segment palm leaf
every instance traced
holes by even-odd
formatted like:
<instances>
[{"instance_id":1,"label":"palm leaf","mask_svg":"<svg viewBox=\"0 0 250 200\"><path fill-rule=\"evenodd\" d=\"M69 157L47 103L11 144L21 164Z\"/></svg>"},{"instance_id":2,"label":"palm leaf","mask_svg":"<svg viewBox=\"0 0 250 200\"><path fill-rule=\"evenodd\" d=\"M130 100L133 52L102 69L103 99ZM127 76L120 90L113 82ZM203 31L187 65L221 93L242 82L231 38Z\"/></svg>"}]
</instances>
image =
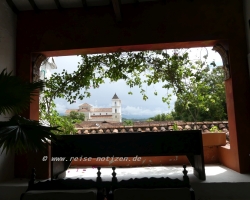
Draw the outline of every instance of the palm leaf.
<instances>
[{"instance_id":1,"label":"palm leaf","mask_svg":"<svg viewBox=\"0 0 250 200\"><path fill-rule=\"evenodd\" d=\"M50 127L42 126L38 121L26 119L26 118L16 115L8 121L0 122L0 148L3 147L2 152L6 149L6 153L9 151L17 153L23 153L31 151L35 151L36 152L42 150L46 150L47 145L51 143L56 143L57 140L55 135L50 131L54 130L59 131L57 127Z\"/></svg>"},{"instance_id":2,"label":"palm leaf","mask_svg":"<svg viewBox=\"0 0 250 200\"><path fill-rule=\"evenodd\" d=\"M25 82L18 77L10 75L12 74L7 72L5 68L0 74L0 114L14 113L16 114L21 112L28 108L33 100L32 96L38 95L39 93L39 88L41 91L44 87L45 83L41 81L30 83Z\"/></svg>"}]
</instances>

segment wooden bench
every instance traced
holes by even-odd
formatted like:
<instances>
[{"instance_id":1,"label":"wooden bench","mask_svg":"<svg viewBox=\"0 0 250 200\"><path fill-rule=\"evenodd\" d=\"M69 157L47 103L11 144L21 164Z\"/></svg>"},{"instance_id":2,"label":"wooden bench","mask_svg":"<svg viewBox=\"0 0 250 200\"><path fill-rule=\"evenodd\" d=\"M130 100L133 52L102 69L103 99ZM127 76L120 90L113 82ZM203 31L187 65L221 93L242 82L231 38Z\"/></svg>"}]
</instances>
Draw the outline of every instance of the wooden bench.
<instances>
[{"instance_id":1,"label":"wooden bench","mask_svg":"<svg viewBox=\"0 0 250 200\"><path fill-rule=\"evenodd\" d=\"M108 200L136 200L140 199L147 200L163 199L184 200L195 200L195 194L193 190L190 185L189 178L187 175L186 165L184 165L183 175L183 180L175 179L171 179L167 177L157 178L152 177L150 178L138 178L126 180L118 181L116 177L115 167L112 168L114 172L112 174L112 184L111 189L109 193Z\"/></svg>"},{"instance_id":2,"label":"wooden bench","mask_svg":"<svg viewBox=\"0 0 250 200\"><path fill-rule=\"evenodd\" d=\"M41 181L36 182L35 177L35 169L33 169L31 179L27 191L21 195L20 200L69 200L77 200L81 199L90 200L128 200L126 199L135 200L141 199L148 200L162 199L187 200L195 200L195 195L193 190L190 186L189 180L187 173L186 166L184 165L183 175L183 180L175 179L171 179L167 177L157 178L152 177L150 178L140 178L118 181L115 171L115 167L112 168L112 177L111 181L102 181L100 167L98 169L96 181L81 179L61 179Z\"/></svg>"},{"instance_id":3,"label":"wooden bench","mask_svg":"<svg viewBox=\"0 0 250 200\"><path fill-rule=\"evenodd\" d=\"M57 178L59 174L66 171L70 165L72 157L85 158L92 157L92 158L112 156L119 157L132 157L139 156L137 157L148 156L173 156L186 155L190 163L194 169L194 175L198 177L201 181L206 179L204 163L202 139L202 132L199 130L194 130L190 131L177 131L155 132L126 133L106 134L73 135L66 135L58 136L58 145L53 144L51 154L52 158L61 157L65 157L65 161L51 161L51 173L53 178Z\"/></svg>"}]
</instances>

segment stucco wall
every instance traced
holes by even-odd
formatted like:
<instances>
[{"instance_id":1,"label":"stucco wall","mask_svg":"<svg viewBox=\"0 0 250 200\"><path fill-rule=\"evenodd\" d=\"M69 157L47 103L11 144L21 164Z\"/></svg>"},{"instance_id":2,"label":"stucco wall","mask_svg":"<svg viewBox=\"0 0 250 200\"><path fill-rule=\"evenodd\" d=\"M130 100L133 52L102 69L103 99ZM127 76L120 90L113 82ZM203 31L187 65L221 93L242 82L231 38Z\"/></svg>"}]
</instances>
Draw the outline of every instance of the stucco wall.
<instances>
[{"instance_id":1,"label":"stucco wall","mask_svg":"<svg viewBox=\"0 0 250 200\"><path fill-rule=\"evenodd\" d=\"M7 68L8 73L9 72L13 70L14 75L15 73L15 64L16 34L16 16L12 11L7 4L5 0L0 0L0 55L0 72L5 68ZM11 179L14 177L14 155L10 154L5 155L5 151L4 153L0 155L0 182L2 182L6 180ZM6 120L8 120L11 115L0 115L0 119L1 121ZM1 153L3 149L0 149Z\"/></svg>"}]
</instances>

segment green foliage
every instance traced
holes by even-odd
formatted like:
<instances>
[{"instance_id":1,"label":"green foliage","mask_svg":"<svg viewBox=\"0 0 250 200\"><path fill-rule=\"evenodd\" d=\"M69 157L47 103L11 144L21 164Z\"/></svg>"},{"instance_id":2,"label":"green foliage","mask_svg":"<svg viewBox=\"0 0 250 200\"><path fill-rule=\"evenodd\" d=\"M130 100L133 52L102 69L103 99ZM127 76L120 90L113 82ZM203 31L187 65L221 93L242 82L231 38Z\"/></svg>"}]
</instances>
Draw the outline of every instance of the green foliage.
<instances>
[{"instance_id":1,"label":"green foliage","mask_svg":"<svg viewBox=\"0 0 250 200\"><path fill-rule=\"evenodd\" d=\"M19 77L13 76L4 69L0 74L0 114L14 113L15 114L19 113L25 110L29 107L30 103L33 99L32 96L39 94L39 90L42 90L44 86L45 85L43 81L33 82L35 83L29 83L22 81Z\"/></svg>"},{"instance_id":2,"label":"green foliage","mask_svg":"<svg viewBox=\"0 0 250 200\"><path fill-rule=\"evenodd\" d=\"M159 114L151 118L149 118L153 121L169 121L174 120L174 116L173 118L172 113L166 113L168 114L163 113L161 114Z\"/></svg>"},{"instance_id":3,"label":"green foliage","mask_svg":"<svg viewBox=\"0 0 250 200\"><path fill-rule=\"evenodd\" d=\"M174 92L183 92L182 79L188 76L189 72L185 70L185 66L190 64L187 51L183 53L179 52L175 54L171 55L165 50L161 51L126 52L120 52L104 54L82 55L82 62L78 64L78 70L70 74L65 70L61 73L54 73L50 79L46 81L46 87L45 94L48 95L48 103L54 99L57 98L65 98L68 102L72 103L77 99L81 100L88 97L91 95L89 91L90 88L98 88L102 83L103 85L105 79L109 79L110 82L115 82L119 80L125 80L127 85L131 88L137 86L140 88L140 92L144 101L148 99L145 88L143 88L143 84L150 85L154 84L160 81L165 82L163 87L167 90L174 88ZM167 94L161 98L165 102L170 104L171 94ZM144 74L145 79L141 79L141 74ZM132 92L128 90L128 94L132 94ZM153 93L157 96L157 91ZM48 105L48 109L50 107L49 103Z\"/></svg>"},{"instance_id":4,"label":"green foliage","mask_svg":"<svg viewBox=\"0 0 250 200\"><path fill-rule=\"evenodd\" d=\"M174 123L173 128L174 131L178 131L178 127L176 123Z\"/></svg>"},{"instance_id":5,"label":"green foliage","mask_svg":"<svg viewBox=\"0 0 250 200\"><path fill-rule=\"evenodd\" d=\"M210 128L210 132L221 132L221 130L218 130L220 129L216 126L214 126Z\"/></svg>"},{"instance_id":6,"label":"green foliage","mask_svg":"<svg viewBox=\"0 0 250 200\"><path fill-rule=\"evenodd\" d=\"M19 77L13 76L4 69L0 75L0 114L15 114L9 121L0 122L0 148L3 147L2 153L5 149L7 154L9 151L17 153L24 153L28 151L42 151L46 149L49 142L47 141L56 142L56 136L50 131L58 131L57 127L48 127L41 125L38 121L32 120L27 119L18 115L21 111L22 112L27 109L32 101L34 96L39 94L39 90L43 89L44 83L41 81L33 83L29 83L22 81Z\"/></svg>"},{"instance_id":7,"label":"green foliage","mask_svg":"<svg viewBox=\"0 0 250 200\"><path fill-rule=\"evenodd\" d=\"M73 123L79 123L85 120L85 115L82 113L77 112L75 111L71 111L69 115L70 116L66 116L67 118L72 120Z\"/></svg>"},{"instance_id":8,"label":"green foliage","mask_svg":"<svg viewBox=\"0 0 250 200\"><path fill-rule=\"evenodd\" d=\"M133 121L131 120L124 120L123 123L124 126L133 126Z\"/></svg>"},{"instance_id":9,"label":"green foliage","mask_svg":"<svg viewBox=\"0 0 250 200\"><path fill-rule=\"evenodd\" d=\"M58 131L57 127L50 127L42 126L38 121L30 120L20 116L15 115L8 121L0 122L0 147L4 147L1 153L6 149L6 154L9 150L12 152L18 153L22 153L30 151L44 151L49 143L48 141L55 142L56 140L55 136L50 132L54 131Z\"/></svg>"},{"instance_id":10,"label":"green foliage","mask_svg":"<svg viewBox=\"0 0 250 200\"><path fill-rule=\"evenodd\" d=\"M71 115L74 119L73 119L70 117L59 116L59 114L56 110L56 106L53 100L49 105L50 105L49 112L45 102L48 101L45 95L41 95L41 98L43 101L40 100L40 120L45 124L52 127L59 127L58 130L54 130L53 133L57 135L63 135L72 134L76 134L77 131L74 124L77 123L82 122L77 119L74 118L77 117L79 117L73 113Z\"/></svg>"},{"instance_id":11,"label":"green foliage","mask_svg":"<svg viewBox=\"0 0 250 200\"><path fill-rule=\"evenodd\" d=\"M56 126L60 126L59 130L61 131L54 131L54 133L58 135L58 134L63 135L72 134L76 134L77 130L76 130L74 125L75 123L79 123L81 121L72 120L68 118L63 117L58 115L51 117L51 121L50 121L53 127Z\"/></svg>"},{"instance_id":12,"label":"green foliage","mask_svg":"<svg viewBox=\"0 0 250 200\"><path fill-rule=\"evenodd\" d=\"M185 89L183 93L177 95L177 100L175 103L175 112L173 112L174 119L176 120L195 121L193 122L202 121L223 120L227 120L226 100L225 95L225 88L222 69L218 67L211 70L207 67L201 66L200 70L197 73L200 77L198 81L195 77L190 77L190 80L186 84Z\"/></svg>"}]
</instances>

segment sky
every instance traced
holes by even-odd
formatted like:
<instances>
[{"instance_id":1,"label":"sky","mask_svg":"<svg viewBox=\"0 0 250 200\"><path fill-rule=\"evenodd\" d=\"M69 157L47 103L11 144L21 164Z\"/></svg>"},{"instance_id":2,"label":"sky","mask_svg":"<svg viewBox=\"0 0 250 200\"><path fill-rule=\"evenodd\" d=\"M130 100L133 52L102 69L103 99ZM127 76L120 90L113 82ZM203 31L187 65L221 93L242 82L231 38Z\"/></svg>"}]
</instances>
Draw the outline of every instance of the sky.
<instances>
[{"instance_id":1,"label":"sky","mask_svg":"<svg viewBox=\"0 0 250 200\"><path fill-rule=\"evenodd\" d=\"M115 92L122 102L122 117L129 118L147 118L152 117L158 114L171 112L174 108L174 104L176 100L176 96L173 96L170 105L170 109L166 103L162 102L162 96L165 96L167 93L166 89L162 88L163 83L161 82L154 85L148 86L145 85L146 94L149 98L145 101L143 100L138 87L132 88L131 89L126 85L125 81L121 80L115 83L111 83L107 80L105 80L105 84L101 85L99 88L90 90L91 96L92 97L81 100L77 100L75 103L71 104L64 99L55 99L56 107L57 111L61 114L65 113L66 109L77 109L82 103L87 103L95 107L104 108L111 107L111 100ZM53 72L60 73L64 69L71 73L77 70L78 62L81 62L81 56L63 56L61 57L54 57L55 64L57 65L57 69L50 71ZM208 52L208 63L215 61L216 65L222 65L222 60L219 54L212 50L212 47L205 48L195 48L189 49L189 54L191 59L195 60L207 54ZM132 95L127 94L130 90L134 94ZM158 95L156 97L153 93L157 91Z\"/></svg>"}]
</instances>

